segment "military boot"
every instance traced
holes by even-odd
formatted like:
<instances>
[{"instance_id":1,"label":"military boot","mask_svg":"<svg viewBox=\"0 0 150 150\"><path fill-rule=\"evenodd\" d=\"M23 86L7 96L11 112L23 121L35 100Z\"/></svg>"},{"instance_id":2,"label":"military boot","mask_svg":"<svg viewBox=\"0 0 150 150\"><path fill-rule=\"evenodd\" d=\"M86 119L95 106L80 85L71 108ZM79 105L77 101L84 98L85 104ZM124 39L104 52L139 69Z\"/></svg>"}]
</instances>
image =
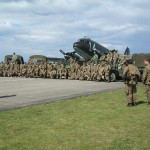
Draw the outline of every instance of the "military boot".
<instances>
[{"instance_id":1,"label":"military boot","mask_svg":"<svg viewBox=\"0 0 150 150\"><path fill-rule=\"evenodd\" d=\"M133 106L132 103L128 103L127 106L128 107L132 107Z\"/></svg>"},{"instance_id":2,"label":"military boot","mask_svg":"<svg viewBox=\"0 0 150 150\"><path fill-rule=\"evenodd\" d=\"M132 106L136 106L138 104L136 102L132 102Z\"/></svg>"}]
</instances>

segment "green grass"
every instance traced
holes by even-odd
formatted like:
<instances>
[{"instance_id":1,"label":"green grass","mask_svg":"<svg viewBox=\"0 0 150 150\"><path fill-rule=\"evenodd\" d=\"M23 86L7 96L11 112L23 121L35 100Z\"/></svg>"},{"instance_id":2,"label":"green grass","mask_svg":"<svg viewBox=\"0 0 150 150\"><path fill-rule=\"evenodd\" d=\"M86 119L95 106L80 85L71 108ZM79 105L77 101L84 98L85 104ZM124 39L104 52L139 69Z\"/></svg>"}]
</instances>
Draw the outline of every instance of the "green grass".
<instances>
[{"instance_id":1,"label":"green grass","mask_svg":"<svg viewBox=\"0 0 150 150\"><path fill-rule=\"evenodd\" d=\"M146 105L146 96L144 93L144 88L138 85L138 95L137 96L140 104L135 107L130 108L126 107L127 103L125 97L124 90L118 90L110 92L102 93L97 94L89 96L79 97L73 100L68 100L57 102L51 103L46 105L26 107L21 109L4 112L0 112L0 149L9 150L78 150L150 150L150 106Z\"/></svg>"}]
</instances>

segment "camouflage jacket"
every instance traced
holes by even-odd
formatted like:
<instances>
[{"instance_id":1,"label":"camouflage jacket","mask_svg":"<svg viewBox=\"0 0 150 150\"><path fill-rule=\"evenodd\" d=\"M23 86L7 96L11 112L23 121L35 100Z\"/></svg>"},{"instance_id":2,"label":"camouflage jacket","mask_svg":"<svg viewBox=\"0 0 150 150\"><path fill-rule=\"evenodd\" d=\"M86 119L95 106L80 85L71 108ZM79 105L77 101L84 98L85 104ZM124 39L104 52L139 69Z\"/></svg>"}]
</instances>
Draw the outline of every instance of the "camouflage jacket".
<instances>
[{"instance_id":1,"label":"camouflage jacket","mask_svg":"<svg viewBox=\"0 0 150 150\"><path fill-rule=\"evenodd\" d=\"M145 84L150 84L150 64L146 65L148 66L145 66L142 77L142 82Z\"/></svg>"},{"instance_id":2,"label":"camouflage jacket","mask_svg":"<svg viewBox=\"0 0 150 150\"><path fill-rule=\"evenodd\" d=\"M123 71L123 78L125 81L125 83L130 84L137 84L138 78L140 77L140 73L137 67L133 65L129 64L131 65L126 66Z\"/></svg>"}]
</instances>

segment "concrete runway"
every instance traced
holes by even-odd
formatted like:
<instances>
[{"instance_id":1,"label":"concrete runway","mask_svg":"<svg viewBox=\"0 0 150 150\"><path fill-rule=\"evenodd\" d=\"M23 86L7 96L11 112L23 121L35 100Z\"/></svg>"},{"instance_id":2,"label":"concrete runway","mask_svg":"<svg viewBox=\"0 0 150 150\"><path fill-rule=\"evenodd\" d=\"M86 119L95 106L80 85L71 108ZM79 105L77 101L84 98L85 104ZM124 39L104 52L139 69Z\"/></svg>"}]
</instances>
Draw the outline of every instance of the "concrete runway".
<instances>
[{"instance_id":1,"label":"concrete runway","mask_svg":"<svg viewBox=\"0 0 150 150\"><path fill-rule=\"evenodd\" d=\"M79 96L88 95L100 92L113 90L123 88L124 86L123 82L113 82L109 83L103 82L83 81L73 80L68 80L50 79L22 78L0 77L0 111L19 108L31 105L42 104L43 104L58 100L62 100L70 98L78 97Z\"/></svg>"}]
</instances>

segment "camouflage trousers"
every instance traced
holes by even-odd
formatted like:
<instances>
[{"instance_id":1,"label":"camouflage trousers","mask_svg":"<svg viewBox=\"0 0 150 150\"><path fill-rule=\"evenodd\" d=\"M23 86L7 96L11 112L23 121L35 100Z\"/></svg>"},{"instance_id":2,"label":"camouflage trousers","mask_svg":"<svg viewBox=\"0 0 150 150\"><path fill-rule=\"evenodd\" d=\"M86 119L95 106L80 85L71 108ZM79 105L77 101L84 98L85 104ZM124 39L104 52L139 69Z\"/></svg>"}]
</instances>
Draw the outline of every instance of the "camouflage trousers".
<instances>
[{"instance_id":1,"label":"camouflage trousers","mask_svg":"<svg viewBox=\"0 0 150 150\"><path fill-rule=\"evenodd\" d=\"M149 85L145 85L147 97L148 102L150 103L150 83Z\"/></svg>"},{"instance_id":2,"label":"camouflage trousers","mask_svg":"<svg viewBox=\"0 0 150 150\"><path fill-rule=\"evenodd\" d=\"M0 76L3 76L3 71L0 71Z\"/></svg>"},{"instance_id":3,"label":"camouflage trousers","mask_svg":"<svg viewBox=\"0 0 150 150\"><path fill-rule=\"evenodd\" d=\"M137 91L136 84L125 84L125 89L126 97L128 104L132 104L136 103L137 98L136 95Z\"/></svg>"}]
</instances>

